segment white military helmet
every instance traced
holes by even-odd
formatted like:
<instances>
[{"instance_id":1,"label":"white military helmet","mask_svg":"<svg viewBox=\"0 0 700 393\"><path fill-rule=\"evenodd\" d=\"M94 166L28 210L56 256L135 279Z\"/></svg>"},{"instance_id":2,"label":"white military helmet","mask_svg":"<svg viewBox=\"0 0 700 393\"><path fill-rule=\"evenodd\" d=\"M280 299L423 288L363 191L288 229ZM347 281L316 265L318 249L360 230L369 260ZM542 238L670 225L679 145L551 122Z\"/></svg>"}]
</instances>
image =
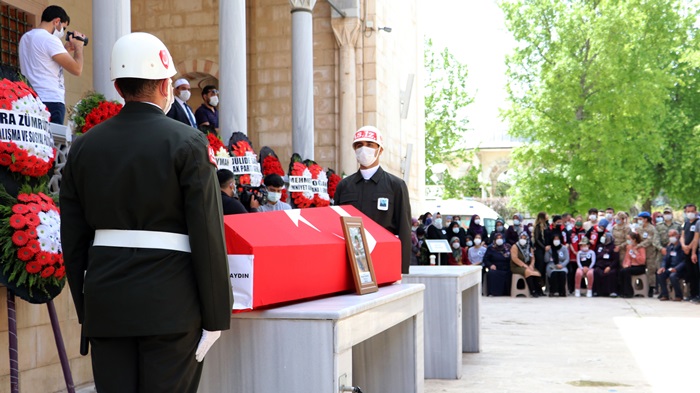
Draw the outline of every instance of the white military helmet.
<instances>
[{"instance_id":1,"label":"white military helmet","mask_svg":"<svg viewBox=\"0 0 700 393\"><path fill-rule=\"evenodd\" d=\"M161 40L149 33L135 32L120 37L115 43L112 50L111 61L111 79L114 80L120 78L135 78L153 80L157 80L169 78L173 76L177 73L171 56L168 50Z\"/></svg>"},{"instance_id":2,"label":"white military helmet","mask_svg":"<svg viewBox=\"0 0 700 393\"><path fill-rule=\"evenodd\" d=\"M364 141L374 142L383 148L383 137L380 131L376 127L370 126L363 126L355 132L353 140L353 145L355 142Z\"/></svg>"}]
</instances>

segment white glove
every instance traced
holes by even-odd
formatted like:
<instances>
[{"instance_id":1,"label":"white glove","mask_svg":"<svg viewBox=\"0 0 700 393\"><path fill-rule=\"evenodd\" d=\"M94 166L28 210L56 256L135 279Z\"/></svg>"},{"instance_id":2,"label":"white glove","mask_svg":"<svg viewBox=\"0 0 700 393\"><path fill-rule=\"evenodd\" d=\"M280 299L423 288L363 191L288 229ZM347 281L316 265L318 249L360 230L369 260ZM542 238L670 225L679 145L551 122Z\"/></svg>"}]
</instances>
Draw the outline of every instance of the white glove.
<instances>
[{"instance_id":1,"label":"white glove","mask_svg":"<svg viewBox=\"0 0 700 393\"><path fill-rule=\"evenodd\" d=\"M202 362L206 354L211 347L214 343L221 335L221 331L208 331L203 329L201 338L198 344L195 355L197 361Z\"/></svg>"}]
</instances>

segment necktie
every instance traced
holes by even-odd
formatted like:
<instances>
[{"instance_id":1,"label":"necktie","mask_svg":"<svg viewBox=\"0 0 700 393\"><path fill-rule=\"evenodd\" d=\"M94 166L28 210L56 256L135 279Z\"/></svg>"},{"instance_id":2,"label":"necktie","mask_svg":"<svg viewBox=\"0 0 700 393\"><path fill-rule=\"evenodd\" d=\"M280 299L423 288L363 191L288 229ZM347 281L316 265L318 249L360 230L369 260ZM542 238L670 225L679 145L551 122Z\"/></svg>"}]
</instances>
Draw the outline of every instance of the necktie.
<instances>
[{"instance_id":1,"label":"necktie","mask_svg":"<svg viewBox=\"0 0 700 393\"><path fill-rule=\"evenodd\" d=\"M190 108L187 104L184 104L184 108L186 112L187 116L192 127L197 127L195 119L193 114Z\"/></svg>"}]
</instances>

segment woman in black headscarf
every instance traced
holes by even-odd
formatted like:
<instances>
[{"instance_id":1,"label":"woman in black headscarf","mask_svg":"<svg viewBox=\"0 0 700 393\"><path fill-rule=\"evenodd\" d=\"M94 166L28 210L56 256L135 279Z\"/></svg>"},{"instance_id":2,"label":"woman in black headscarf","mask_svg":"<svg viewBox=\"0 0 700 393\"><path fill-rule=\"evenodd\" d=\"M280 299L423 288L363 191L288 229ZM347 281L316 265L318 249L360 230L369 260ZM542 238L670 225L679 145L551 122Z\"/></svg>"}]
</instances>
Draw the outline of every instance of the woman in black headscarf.
<instances>
[{"instance_id":1,"label":"woman in black headscarf","mask_svg":"<svg viewBox=\"0 0 700 393\"><path fill-rule=\"evenodd\" d=\"M546 272L549 282L549 297L553 297L556 293L561 297L566 297L566 283L568 271L567 266L569 262L569 250L562 243L560 234L557 233L553 235L551 248L545 252L545 260L547 263Z\"/></svg>"},{"instance_id":2,"label":"woman in black headscarf","mask_svg":"<svg viewBox=\"0 0 700 393\"><path fill-rule=\"evenodd\" d=\"M510 265L510 251L506 246L502 234L497 234L494 243L488 247L483 258L483 266L488 269L487 278L487 294L490 296L503 296L509 294L509 290L511 278Z\"/></svg>"},{"instance_id":3,"label":"woman in black headscarf","mask_svg":"<svg viewBox=\"0 0 700 393\"><path fill-rule=\"evenodd\" d=\"M471 217L469 227L466 233L474 239L477 234L481 236L482 240L488 243L490 243L488 236L484 227L481 221L480 216L475 214Z\"/></svg>"}]
</instances>

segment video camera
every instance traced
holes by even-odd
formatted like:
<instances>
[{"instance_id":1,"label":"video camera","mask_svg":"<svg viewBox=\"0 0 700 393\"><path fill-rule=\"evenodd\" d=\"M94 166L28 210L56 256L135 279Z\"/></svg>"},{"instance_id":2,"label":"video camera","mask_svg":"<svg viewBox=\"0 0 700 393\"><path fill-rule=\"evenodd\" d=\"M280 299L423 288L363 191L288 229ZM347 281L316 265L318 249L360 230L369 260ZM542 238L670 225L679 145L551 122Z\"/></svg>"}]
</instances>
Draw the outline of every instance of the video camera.
<instances>
[{"instance_id":1,"label":"video camera","mask_svg":"<svg viewBox=\"0 0 700 393\"><path fill-rule=\"evenodd\" d=\"M265 186L263 185L256 187L248 185L238 185L238 196L241 203L248 209L250 209L250 203L254 197L261 206L267 204L267 200L268 192Z\"/></svg>"},{"instance_id":2,"label":"video camera","mask_svg":"<svg viewBox=\"0 0 700 393\"><path fill-rule=\"evenodd\" d=\"M74 32L70 31L66 31L66 40L67 42L70 41L71 37L73 37L77 40L82 41L84 42L84 46L87 46L89 41L88 37L84 37L74 36Z\"/></svg>"}]
</instances>

